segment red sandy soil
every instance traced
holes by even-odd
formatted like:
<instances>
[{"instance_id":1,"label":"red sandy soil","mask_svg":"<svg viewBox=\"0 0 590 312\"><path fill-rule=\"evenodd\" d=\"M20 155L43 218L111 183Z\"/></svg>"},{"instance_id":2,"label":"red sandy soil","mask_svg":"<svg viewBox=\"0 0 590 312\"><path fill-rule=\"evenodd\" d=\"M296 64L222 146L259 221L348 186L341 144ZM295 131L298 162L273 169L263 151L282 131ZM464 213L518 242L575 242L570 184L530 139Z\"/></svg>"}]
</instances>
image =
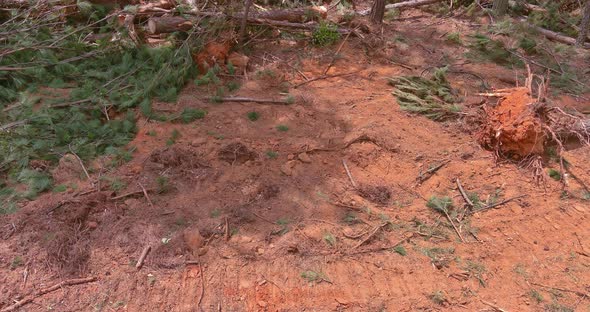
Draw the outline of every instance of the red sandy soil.
<instances>
[{"instance_id":1,"label":"red sandy soil","mask_svg":"<svg viewBox=\"0 0 590 312\"><path fill-rule=\"evenodd\" d=\"M435 18L413 10L385 27L384 38L389 38L378 55L350 37L329 74L360 71L356 74L311 82L289 92L297 98L293 105L265 105L253 103L209 103L198 98L215 90L189 84L176 104L155 103L155 110L179 111L188 107L208 110L206 118L185 125L139 120L139 133L130 145L136 147L132 161L110 170L105 159L92 164L94 181L101 175L101 191L71 174L78 189L56 194L48 193L22 207L18 213L0 218L0 310L36 291L73 277L96 277L97 281L65 287L41 296L21 309L27 311L492 311L494 306L510 311L556 311L564 305L578 311L590 310L590 203L582 199L582 185L569 179L570 197L561 197L561 183L549 179L545 185L536 185L530 170L513 163L495 163L492 152L483 150L468 131L476 126L461 122L439 123L400 110L385 79L390 76L416 74L426 67L444 65L448 57L461 59L464 49L444 41L445 32L474 30L470 22ZM325 49L261 42L251 54L251 67L236 95L268 98L281 96L282 80L297 84L322 74L337 47ZM465 205L454 180L459 178L468 193L477 193L482 201L496 196L500 199L521 195L525 197L466 218L470 222L455 222L466 242L462 243L444 216L425 205L429 196L450 196L458 209ZM514 71L496 65L469 63L461 69L479 74L495 88L513 87ZM566 152L571 171L586 184L590 182L590 148L580 148ZM449 81L464 94L477 94L479 81L471 76L449 73ZM422 184L416 184L416 178L443 161L450 161ZM140 184L147 189L153 207L141 193L116 200L108 198L140 190ZM145 245L153 246L140 271L134 266ZM113 193L106 178L122 180L127 186ZM412 71L387 62L383 55L417 70ZM172 146L165 144L175 129L181 134ZM346 163L359 190L353 188L342 163ZM251 122L246 115L255 110L261 119ZM254 73L264 69L273 69L274 77ZM480 103L480 97L468 97L465 104ZM400 242L407 254L389 248ZM302 65L300 74L285 63ZM277 131L277 125L288 125L288 131Z\"/></svg>"}]
</instances>

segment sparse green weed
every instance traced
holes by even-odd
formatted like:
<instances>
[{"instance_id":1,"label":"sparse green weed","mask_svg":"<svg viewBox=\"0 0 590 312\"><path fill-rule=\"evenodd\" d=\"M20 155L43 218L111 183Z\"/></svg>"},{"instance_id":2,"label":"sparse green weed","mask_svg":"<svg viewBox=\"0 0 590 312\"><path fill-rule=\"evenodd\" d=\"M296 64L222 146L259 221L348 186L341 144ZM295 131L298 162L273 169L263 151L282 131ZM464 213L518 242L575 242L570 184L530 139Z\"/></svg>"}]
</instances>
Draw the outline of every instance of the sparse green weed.
<instances>
[{"instance_id":1,"label":"sparse green weed","mask_svg":"<svg viewBox=\"0 0 590 312\"><path fill-rule=\"evenodd\" d=\"M312 34L312 43L317 46L328 46L333 44L339 40L340 36L337 26L330 23L325 22L321 22L319 26Z\"/></svg>"},{"instance_id":2,"label":"sparse green weed","mask_svg":"<svg viewBox=\"0 0 590 312\"><path fill-rule=\"evenodd\" d=\"M247 116L250 121L256 121L260 118L260 114L259 113L255 111L252 111L247 113Z\"/></svg>"},{"instance_id":3,"label":"sparse green weed","mask_svg":"<svg viewBox=\"0 0 590 312\"><path fill-rule=\"evenodd\" d=\"M394 253L395 252L402 256L406 256L407 254L407 250L401 245L399 245L393 248Z\"/></svg>"},{"instance_id":4,"label":"sparse green weed","mask_svg":"<svg viewBox=\"0 0 590 312\"><path fill-rule=\"evenodd\" d=\"M266 152L266 156L270 159L274 159L278 158L279 155L278 152L270 150L269 150Z\"/></svg>"},{"instance_id":5,"label":"sparse green weed","mask_svg":"<svg viewBox=\"0 0 590 312\"><path fill-rule=\"evenodd\" d=\"M281 132L285 132L289 130L289 127L286 125L278 125L277 124L276 129Z\"/></svg>"}]
</instances>

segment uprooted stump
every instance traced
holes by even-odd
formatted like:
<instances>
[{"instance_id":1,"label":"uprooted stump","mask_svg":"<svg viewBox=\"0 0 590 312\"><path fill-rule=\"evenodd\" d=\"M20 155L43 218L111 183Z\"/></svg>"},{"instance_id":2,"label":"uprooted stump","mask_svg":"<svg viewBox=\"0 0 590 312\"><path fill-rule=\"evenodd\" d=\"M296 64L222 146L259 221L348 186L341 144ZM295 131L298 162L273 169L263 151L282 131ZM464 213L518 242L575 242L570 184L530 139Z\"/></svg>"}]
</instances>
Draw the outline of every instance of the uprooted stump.
<instances>
[{"instance_id":1,"label":"uprooted stump","mask_svg":"<svg viewBox=\"0 0 590 312\"><path fill-rule=\"evenodd\" d=\"M494 109L487 110L483 126L477 135L478 141L483 147L495 151L498 156L515 159L520 159L533 154L539 155L543 153L548 134L544 125L547 115L544 116L544 110L538 110L537 99L533 99L530 89L525 87L506 89L495 94L502 98Z\"/></svg>"}]
</instances>

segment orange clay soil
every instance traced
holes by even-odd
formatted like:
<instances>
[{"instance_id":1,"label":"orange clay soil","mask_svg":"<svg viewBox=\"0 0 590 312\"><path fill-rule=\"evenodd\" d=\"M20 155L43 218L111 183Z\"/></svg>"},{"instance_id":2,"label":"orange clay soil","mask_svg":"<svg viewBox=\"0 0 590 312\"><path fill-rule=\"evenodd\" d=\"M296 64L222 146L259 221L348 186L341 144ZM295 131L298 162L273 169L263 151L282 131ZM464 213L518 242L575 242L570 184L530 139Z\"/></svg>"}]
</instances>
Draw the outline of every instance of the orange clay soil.
<instances>
[{"instance_id":1,"label":"orange clay soil","mask_svg":"<svg viewBox=\"0 0 590 312\"><path fill-rule=\"evenodd\" d=\"M496 107L488 110L485 123L478 135L478 141L487 148L496 151L503 156L519 159L532 154L540 155L543 153L546 136L540 120L532 108L536 101L531 96L529 89L524 87L520 87L501 92L506 94L500 100Z\"/></svg>"},{"instance_id":2,"label":"orange clay soil","mask_svg":"<svg viewBox=\"0 0 590 312\"><path fill-rule=\"evenodd\" d=\"M464 71L477 73L496 89L514 86L514 70L491 64L468 64L462 57L466 49L443 39L448 32L473 33L471 22L430 16L422 11L407 11L384 29L384 37L405 39L384 41L379 49L367 49L357 38L349 37L329 74L358 73L314 81L288 91L297 99L292 105L265 105L253 103L211 103L199 99L216 92L216 87L188 85L176 104L154 102L154 111L181 112L184 108L207 109L207 117L188 124L173 124L139 119L132 160L113 169L108 158L87 164L93 186L79 169L66 161L57 170L68 191L42 194L37 200L24 204L17 213L0 216L0 311L28 295L73 277L96 277L96 281L63 287L39 297L21 311L492 311L492 305L507 311L588 311L590 301L590 237L590 205L577 181L568 182L572 196L561 197L560 183L550 179L544 187L535 185L531 172L510 163L495 164L492 152L485 151L467 131L478 126L461 122L439 123L401 111L386 82L386 77L418 74L425 68L453 63ZM256 41L247 76L234 78L243 85L234 95L264 98L279 97L288 87L322 75L337 48L293 47L301 42ZM519 195L528 196L460 219L464 203L456 184L457 177L478 206ZM582 148L566 152L571 171L584 183L590 183L590 149ZM430 196L449 196L454 202L450 217L466 241L462 243L444 215L425 206ZM448 78L460 94L478 94L481 80L450 72ZM416 184L416 178L440 163L447 163L422 184ZM152 248L139 272L134 266L146 244ZM343 165L344 159L358 188L353 187ZM467 97L465 104L481 103L481 97ZM255 110L259 119L253 122L246 116ZM180 134L169 146L174 129ZM406 64L403 68L386 60ZM152 204L142 193L144 186Z\"/></svg>"}]
</instances>

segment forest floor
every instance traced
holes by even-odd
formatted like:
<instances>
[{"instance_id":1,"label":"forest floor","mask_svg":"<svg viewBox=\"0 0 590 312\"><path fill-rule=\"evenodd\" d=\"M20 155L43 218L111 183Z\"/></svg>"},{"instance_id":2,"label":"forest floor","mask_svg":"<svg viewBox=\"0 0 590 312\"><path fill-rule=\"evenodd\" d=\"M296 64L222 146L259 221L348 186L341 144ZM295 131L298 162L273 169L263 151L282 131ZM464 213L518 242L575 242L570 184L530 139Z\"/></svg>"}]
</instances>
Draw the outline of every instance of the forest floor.
<instances>
[{"instance_id":1,"label":"forest floor","mask_svg":"<svg viewBox=\"0 0 590 312\"><path fill-rule=\"evenodd\" d=\"M446 40L447 33L474 34L481 25L458 18L442 18L417 10L409 10L383 26L383 37L392 39L373 51L354 37L348 38L328 74L353 74L311 81L289 91L297 100L291 105L247 103L212 103L198 99L207 86L187 85L176 104L154 103L154 110L180 111L184 108L206 109L208 116L185 125L139 120L133 159L110 173L90 173L98 187L81 178L78 166L59 165L61 183L75 184L78 188L61 193L45 193L13 214L0 218L0 309L65 279L76 277L96 277L94 282L68 286L43 295L23 307L22 311L532 311L590 311L590 205L581 185L571 179L569 196L563 196L561 182L548 178L538 185L530 169L509 161L496 161L494 154L481 148L474 137L477 126L465 120L438 122L400 110L386 78L403 75L419 75L424 69L453 64L446 77L465 99L466 106L482 105L481 80L465 72L477 74L493 88L506 88L522 82L526 70L466 59L464 47ZM280 97L285 81L295 85L323 74L340 43L328 48L317 48L286 40L261 41L250 53L250 69L236 95L261 98ZM445 216L425 205L431 196L450 196L457 208L465 204L455 180L459 178L466 192L486 203L522 195L526 196L453 222L462 236L463 243ZM577 178L590 184L590 148L574 146L564 154ZM554 99L558 105L589 109L590 104L569 95ZM134 266L146 245L152 246L140 271ZM430 177L427 170L442 164ZM118 200L111 197L137 192ZM100 167L100 158L89 167ZM140 191L143 186L150 199Z\"/></svg>"}]
</instances>

